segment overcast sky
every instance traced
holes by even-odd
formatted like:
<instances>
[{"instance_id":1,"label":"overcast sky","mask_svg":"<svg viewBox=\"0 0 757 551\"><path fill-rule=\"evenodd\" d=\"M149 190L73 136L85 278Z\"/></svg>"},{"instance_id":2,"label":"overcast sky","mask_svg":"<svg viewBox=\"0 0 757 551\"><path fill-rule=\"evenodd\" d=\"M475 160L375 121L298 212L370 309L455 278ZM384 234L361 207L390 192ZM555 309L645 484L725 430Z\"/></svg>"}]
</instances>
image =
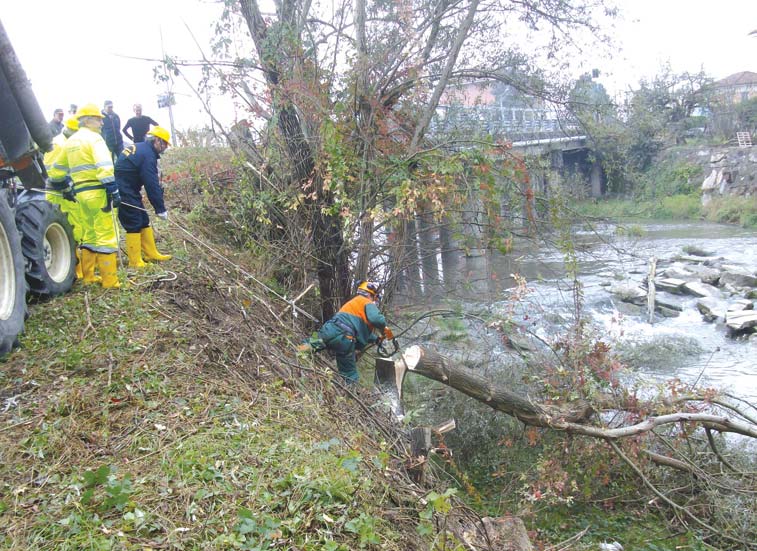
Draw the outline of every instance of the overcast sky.
<instances>
[{"instance_id":1,"label":"overcast sky","mask_svg":"<svg viewBox=\"0 0 757 551\"><path fill-rule=\"evenodd\" d=\"M749 36L750 31L757 30L757 0L620 0L624 14L617 22L618 55L610 61L600 62L602 73L612 73L606 77L610 86L616 90L635 86L640 78L653 76L664 63L669 62L675 72L698 72L702 67L709 76L719 79L741 71L757 72L757 35Z\"/></svg>"},{"instance_id":2,"label":"overcast sky","mask_svg":"<svg viewBox=\"0 0 757 551\"><path fill-rule=\"evenodd\" d=\"M50 116L55 107L67 109L69 104L93 102L100 107L105 99L112 99L123 123L132 115L132 104L142 102L146 114L168 128L168 112L157 107L157 96L166 89L153 80L153 63L125 57L161 58L161 32L165 51L169 55L195 59L201 57L187 26L207 52L212 23L222 10L216 2L195 0L130 0L126 1L92 0L29 0L21 1L4 0L0 18L30 79L43 111ZM664 62L669 62L675 72L703 70L718 79L740 71L757 71L757 36L748 36L749 31L757 30L757 0L618 0L624 13L614 34L618 52L609 60L587 60L587 66L595 65L601 70L603 83L612 92L636 86L640 78L653 76ZM174 87L177 101L174 114L176 128L207 125L208 118L189 88L179 80ZM226 99L218 99L212 105L222 123L227 124L247 115L235 110Z\"/></svg>"}]
</instances>

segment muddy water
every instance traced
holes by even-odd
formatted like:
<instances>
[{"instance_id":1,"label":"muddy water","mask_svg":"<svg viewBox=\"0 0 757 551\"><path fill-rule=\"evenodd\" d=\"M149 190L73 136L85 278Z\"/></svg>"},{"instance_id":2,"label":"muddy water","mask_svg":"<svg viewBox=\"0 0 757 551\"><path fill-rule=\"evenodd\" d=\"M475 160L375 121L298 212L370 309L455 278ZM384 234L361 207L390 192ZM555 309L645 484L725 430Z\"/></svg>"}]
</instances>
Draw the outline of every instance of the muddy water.
<instances>
[{"instance_id":1,"label":"muddy water","mask_svg":"<svg viewBox=\"0 0 757 551\"><path fill-rule=\"evenodd\" d=\"M628 364L642 377L663 380L677 377L686 382L727 389L741 397L757 403L757 342L728 338L722 324L706 323L696 309L694 297L683 297L683 314L673 318L658 318L651 326L646 319L646 315L621 303L609 293L603 284L620 281L641 282L646 276L649 257L656 256L661 271L675 255L681 255L685 246L696 246L730 262L757 270L757 232L736 227L704 223L647 223L636 226L639 237L618 237L614 224L591 229L578 229L573 233L578 252L580 280L583 287L583 314L604 338L611 341ZM483 300L495 308L506 308L515 283L512 274L519 274L526 278L529 291L517 314L543 336L557 333L569 323L575 310L571 282L565 278L564 255L554 247L544 245L505 256L459 258L454 261L461 284L456 287L466 301L481 304Z\"/></svg>"}]
</instances>

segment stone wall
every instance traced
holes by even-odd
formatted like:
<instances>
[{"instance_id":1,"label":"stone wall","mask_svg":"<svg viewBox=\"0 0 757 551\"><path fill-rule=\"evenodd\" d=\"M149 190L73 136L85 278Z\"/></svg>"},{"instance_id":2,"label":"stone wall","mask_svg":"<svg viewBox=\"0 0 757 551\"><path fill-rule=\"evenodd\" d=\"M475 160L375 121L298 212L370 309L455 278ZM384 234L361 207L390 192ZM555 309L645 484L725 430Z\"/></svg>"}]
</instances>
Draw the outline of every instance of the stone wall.
<instances>
[{"instance_id":1,"label":"stone wall","mask_svg":"<svg viewBox=\"0 0 757 551\"><path fill-rule=\"evenodd\" d=\"M691 183L696 184L701 183L702 197L702 204L707 205L713 198L725 196L750 196L757 197L757 145L750 147L724 146L679 146L666 150L657 161L658 165L685 163L691 165L699 165L702 169L703 181Z\"/></svg>"},{"instance_id":2,"label":"stone wall","mask_svg":"<svg viewBox=\"0 0 757 551\"><path fill-rule=\"evenodd\" d=\"M714 197L731 196L757 196L757 147L723 147L697 148L697 160L703 165L705 177L702 186L702 204L707 205Z\"/></svg>"}]
</instances>

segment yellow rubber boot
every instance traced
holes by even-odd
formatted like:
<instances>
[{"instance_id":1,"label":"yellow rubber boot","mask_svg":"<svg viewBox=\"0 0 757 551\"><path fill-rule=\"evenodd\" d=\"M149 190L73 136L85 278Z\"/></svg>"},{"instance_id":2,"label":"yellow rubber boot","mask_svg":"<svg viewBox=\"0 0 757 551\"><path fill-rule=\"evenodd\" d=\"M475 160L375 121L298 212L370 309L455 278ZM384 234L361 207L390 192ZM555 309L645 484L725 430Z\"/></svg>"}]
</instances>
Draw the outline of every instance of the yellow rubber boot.
<instances>
[{"instance_id":1,"label":"yellow rubber boot","mask_svg":"<svg viewBox=\"0 0 757 551\"><path fill-rule=\"evenodd\" d=\"M140 233L141 237L141 247L146 260L165 261L171 259L171 255L164 255L159 252L156 247L153 229L152 227L147 227L142 229Z\"/></svg>"},{"instance_id":2,"label":"yellow rubber boot","mask_svg":"<svg viewBox=\"0 0 757 551\"><path fill-rule=\"evenodd\" d=\"M91 284L98 283L102 280L100 277L95 275L95 269L97 254L87 249L84 248L80 249L81 253L82 279L85 284Z\"/></svg>"},{"instance_id":3,"label":"yellow rubber boot","mask_svg":"<svg viewBox=\"0 0 757 551\"><path fill-rule=\"evenodd\" d=\"M102 277L102 287L107 289L112 288L116 289L121 287L117 274L117 257L116 253L107 253L109 254L97 253L97 263L99 271Z\"/></svg>"},{"instance_id":4,"label":"yellow rubber boot","mask_svg":"<svg viewBox=\"0 0 757 551\"><path fill-rule=\"evenodd\" d=\"M77 247L75 251L77 262L75 269L75 277L80 280L84 277L83 273L82 256L82 250Z\"/></svg>"},{"instance_id":5,"label":"yellow rubber boot","mask_svg":"<svg viewBox=\"0 0 757 551\"><path fill-rule=\"evenodd\" d=\"M146 266L146 265L142 258L142 239L140 233L126 233L126 244L129 261L129 268L141 268Z\"/></svg>"}]
</instances>

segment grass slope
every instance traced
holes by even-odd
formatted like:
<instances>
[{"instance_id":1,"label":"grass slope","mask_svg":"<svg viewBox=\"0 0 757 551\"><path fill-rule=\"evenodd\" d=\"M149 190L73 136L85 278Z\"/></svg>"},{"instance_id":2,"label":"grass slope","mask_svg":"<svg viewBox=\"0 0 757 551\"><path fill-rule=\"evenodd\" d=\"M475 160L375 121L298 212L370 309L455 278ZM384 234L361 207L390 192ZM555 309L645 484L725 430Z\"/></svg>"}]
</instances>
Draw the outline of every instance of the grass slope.
<instances>
[{"instance_id":1,"label":"grass slope","mask_svg":"<svg viewBox=\"0 0 757 551\"><path fill-rule=\"evenodd\" d=\"M362 401L351 399L331 383L331 374L320 364L295 360L294 346L261 290L250 291L228 265L193 245L185 233L170 224L160 226L161 248L175 252L174 260L137 274L128 272L128 283L119 292L76 284L71 294L32 306L21 348L0 365L0 547L10 550L153 549L425 549L432 545L420 517L419 495L405 477L398 451L389 444L381 415L365 415Z\"/></svg>"}]
</instances>

